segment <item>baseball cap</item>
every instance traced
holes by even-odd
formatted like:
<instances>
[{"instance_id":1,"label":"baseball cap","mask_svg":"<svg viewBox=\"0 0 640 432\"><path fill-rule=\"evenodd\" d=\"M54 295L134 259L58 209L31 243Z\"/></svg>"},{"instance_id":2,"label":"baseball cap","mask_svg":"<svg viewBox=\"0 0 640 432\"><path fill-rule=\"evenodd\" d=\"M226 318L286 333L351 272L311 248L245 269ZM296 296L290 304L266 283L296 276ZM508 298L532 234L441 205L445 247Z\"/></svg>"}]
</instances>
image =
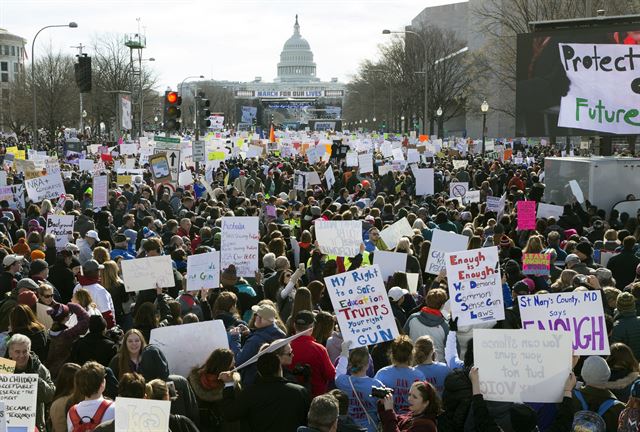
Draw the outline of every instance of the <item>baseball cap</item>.
<instances>
[{"instance_id":1,"label":"baseball cap","mask_svg":"<svg viewBox=\"0 0 640 432\"><path fill-rule=\"evenodd\" d=\"M88 237L93 239L99 242L100 240L100 239L97 232L94 230L89 230L85 235L85 237Z\"/></svg>"},{"instance_id":2,"label":"baseball cap","mask_svg":"<svg viewBox=\"0 0 640 432\"><path fill-rule=\"evenodd\" d=\"M39 286L33 279L29 278L24 278L17 282L16 288L17 290L24 289L28 289L34 291L36 291L39 287Z\"/></svg>"},{"instance_id":3,"label":"baseball cap","mask_svg":"<svg viewBox=\"0 0 640 432\"><path fill-rule=\"evenodd\" d=\"M6 256L5 256L3 260L3 265L4 267L8 267L12 265L16 262L24 260L24 257L16 254L11 254Z\"/></svg>"},{"instance_id":4,"label":"baseball cap","mask_svg":"<svg viewBox=\"0 0 640 432\"><path fill-rule=\"evenodd\" d=\"M104 269L104 266L99 264L96 260L91 259L85 262L82 267L84 272L91 272L99 270Z\"/></svg>"},{"instance_id":5,"label":"baseball cap","mask_svg":"<svg viewBox=\"0 0 640 432\"><path fill-rule=\"evenodd\" d=\"M256 305L252 306L252 311L257 315L266 320L271 321L275 320L276 313L275 309L271 305L267 304L260 305Z\"/></svg>"},{"instance_id":6,"label":"baseball cap","mask_svg":"<svg viewBox=\"0 0 640 432\"><path fill-rule=\"evenodd\" d=\"M393 286L389 291L388 294L389 298L396 302L405 295L409 293L410 292L406 289L401 288L397 286Z\"/></svg>"}]
</instances>

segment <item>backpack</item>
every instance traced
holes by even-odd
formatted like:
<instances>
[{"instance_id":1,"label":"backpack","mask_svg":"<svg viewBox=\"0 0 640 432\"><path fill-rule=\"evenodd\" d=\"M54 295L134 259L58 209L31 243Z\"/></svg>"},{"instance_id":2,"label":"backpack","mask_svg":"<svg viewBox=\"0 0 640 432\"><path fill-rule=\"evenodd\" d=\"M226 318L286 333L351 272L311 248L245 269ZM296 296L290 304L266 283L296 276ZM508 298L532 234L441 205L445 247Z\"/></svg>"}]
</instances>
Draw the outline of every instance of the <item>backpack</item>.
<instances>
[{"instance_id":1,"label":"backpack","mask_svg":"<svg viewBox=\"0 0 640 432\"><path fill-rule=\"evenodd\" d=\"M72 432L82 432L93 431L101 422L102 424L102 419L106 411L111 405L113 402L105 399L103 400L91 419L90 417L88 422L84 422L83 419L87 418L86 416L81 418L77 411L77 405L73 405L69 410L69 416L73 426Z\"/></svg>"},{"instance_id":2,"label":"backpack","mask_svg":"<svg viewBox=\"0 0 640 432\"><path fill-rule=\"evenodd\" d=\"M620 404L625 404L617 399L611 398L612 399L607 399L601 403L596 412L602 418L606 412L615 405ZM591 411L584 397L580 391L576 389L574 389L573 393L580 403L583 410L587 411Z\"/></svg>"}]
</instances>

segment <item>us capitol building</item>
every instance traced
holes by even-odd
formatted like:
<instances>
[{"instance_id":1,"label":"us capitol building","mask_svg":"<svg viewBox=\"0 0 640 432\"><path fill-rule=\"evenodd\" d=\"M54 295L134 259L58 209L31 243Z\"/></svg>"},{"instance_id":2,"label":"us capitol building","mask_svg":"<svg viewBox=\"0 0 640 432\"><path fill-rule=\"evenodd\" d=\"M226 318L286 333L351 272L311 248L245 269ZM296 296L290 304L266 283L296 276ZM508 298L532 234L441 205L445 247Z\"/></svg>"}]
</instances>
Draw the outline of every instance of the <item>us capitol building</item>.
<instances>
[{"instance_id":1,"label":"us capitol building","mask_svg":"<svg viewBox=\"0 0 640 432\"><path fill-rule=\"evenodd\" d=\"M233 89L236 105L236 115L240 127L255 124L266 128L273 122L277 127L295 129L341 129L342 105L346 85L333 78L327 82L322 82L316 75L316 65L309 43L301 36L299 22L296 14L293 34L284 44L277 67L277 78L272 82L264 82L261 77L257 77L251 82L239 82L217 81L216 83Z\"/></svg>"}]
</instances>

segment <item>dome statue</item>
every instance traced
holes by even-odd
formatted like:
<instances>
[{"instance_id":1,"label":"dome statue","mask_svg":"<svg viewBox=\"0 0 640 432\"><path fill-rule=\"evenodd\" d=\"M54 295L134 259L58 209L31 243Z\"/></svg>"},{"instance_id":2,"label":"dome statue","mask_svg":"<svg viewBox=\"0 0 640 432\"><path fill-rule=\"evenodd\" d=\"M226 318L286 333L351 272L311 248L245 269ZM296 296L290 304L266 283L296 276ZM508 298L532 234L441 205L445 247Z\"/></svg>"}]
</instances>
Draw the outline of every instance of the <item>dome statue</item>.
<instances>
[{"instance_id":1,"label":"dome statue","mask_svg":"<svg viewBox=\"0 0 640 432\"><path fill-rule=\"evenodd\" d=\"M298 22L298 15L296 15L293 34L285 43L282 50L278 67L276 82L317 82L320 80L316 76L316 65L313 59L313 54L307 41L300 35L300 26Z\"/></svg>"}]
</instances>

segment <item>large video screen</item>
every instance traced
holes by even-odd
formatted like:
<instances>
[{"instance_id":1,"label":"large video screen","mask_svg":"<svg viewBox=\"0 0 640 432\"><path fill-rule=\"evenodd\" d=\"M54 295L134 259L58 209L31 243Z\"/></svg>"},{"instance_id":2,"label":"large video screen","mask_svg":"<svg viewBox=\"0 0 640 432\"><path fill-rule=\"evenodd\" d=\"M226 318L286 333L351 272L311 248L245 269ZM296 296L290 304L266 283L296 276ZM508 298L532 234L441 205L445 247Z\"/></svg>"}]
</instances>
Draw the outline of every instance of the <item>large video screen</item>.
<instances>
[{"instance_id":1,"label":"large video screen","mask_svg":"<svg viewBox=\"0 0 640 432\"><path fill-rule=\"evenodd\" d=\"M517 43L516 104L516 136L561 136L599 133L628 135L640 133L640 24L633 26L627 25L592 28L577 28L569 30L552 30L518 35Z\"/></svg>"}]
</instances>

